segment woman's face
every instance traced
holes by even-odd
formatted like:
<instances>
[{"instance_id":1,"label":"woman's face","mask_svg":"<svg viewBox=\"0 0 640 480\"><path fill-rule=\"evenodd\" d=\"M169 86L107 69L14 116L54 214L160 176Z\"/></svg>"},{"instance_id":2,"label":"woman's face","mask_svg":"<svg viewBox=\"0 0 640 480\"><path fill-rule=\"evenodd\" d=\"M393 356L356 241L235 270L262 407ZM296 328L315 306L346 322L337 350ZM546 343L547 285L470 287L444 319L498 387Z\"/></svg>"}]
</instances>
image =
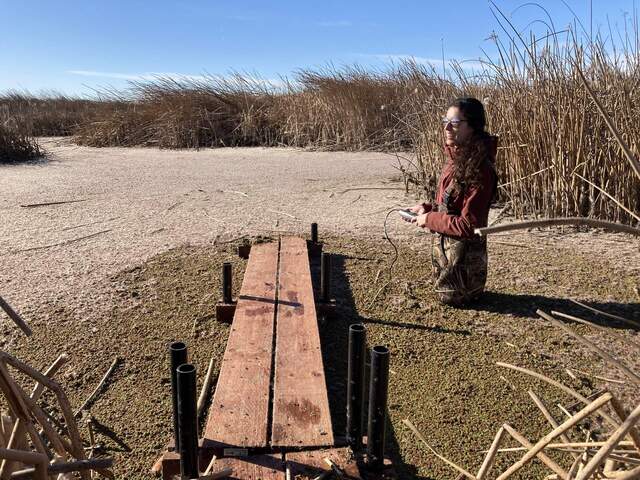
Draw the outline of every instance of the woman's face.
<instances>
[{"instance_id":1,"label":"woman's face","mask_svg":"<svg viewBox=\"0 0 640 480\"><path fill-rule=\"evenodd\" d=\"M463 114L458 107L450 107L447 111L446 117L443 120L445 139L445 144L448 146L462 145L472 136L473 132L472 128L468 124Z\"/></svg>"}]
</instances>

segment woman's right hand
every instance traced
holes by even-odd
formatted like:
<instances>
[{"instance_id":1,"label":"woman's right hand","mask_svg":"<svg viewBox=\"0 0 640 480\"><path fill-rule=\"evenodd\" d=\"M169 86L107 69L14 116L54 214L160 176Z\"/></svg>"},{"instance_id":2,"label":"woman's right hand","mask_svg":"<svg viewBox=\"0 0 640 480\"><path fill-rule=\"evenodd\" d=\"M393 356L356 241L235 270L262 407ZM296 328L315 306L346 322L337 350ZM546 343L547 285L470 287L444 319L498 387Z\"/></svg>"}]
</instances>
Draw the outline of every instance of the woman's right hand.
<instances>
[{"instance_id":1,"label":"woman's right hand","mask_svg":"<svg viewBox=\"0 0 640 480\"><path fill-rule=\"evenodd\" d=\"M431 210L429 209L430 205L423 203L418 204L412 207L408 208L408 210L418 215L421 215L426 213Z\"/></svg>"}]
</instances>

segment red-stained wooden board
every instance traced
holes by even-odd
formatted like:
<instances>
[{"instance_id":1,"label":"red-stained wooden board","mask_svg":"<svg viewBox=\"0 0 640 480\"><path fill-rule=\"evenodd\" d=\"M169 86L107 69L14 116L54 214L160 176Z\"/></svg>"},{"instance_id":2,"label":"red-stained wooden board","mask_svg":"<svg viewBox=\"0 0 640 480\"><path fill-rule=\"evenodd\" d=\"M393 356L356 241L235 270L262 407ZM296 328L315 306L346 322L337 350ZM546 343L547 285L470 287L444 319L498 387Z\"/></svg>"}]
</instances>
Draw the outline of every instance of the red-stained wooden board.
<instances>
[{"instance_id":1,"label":"red-stained wooden board","mask_svg":"<svg viewBox=\"0 0 640 480\"><path fill-rule=\"evenodd\" d=\"M285 237L281 239L280 254L278 300L276 328L276 342L272 433L271 443L274 446L293 447L330 446L334 443L314 299L306 242L303 238Z\"/></svg>"},{"instance_id":2,"label":"red-stained wooden board","mask_svg":"<svg viewBox=\"0 0 640 480\"><path fill-rule=\"evenodd\" d=\"M290 470L292 478L302 477L307 478L314 478L332 469L323 459L327 458L331 460L351 479L360 479L360 473L350 448L335 448L329 449L311 451L289 452L285 454L286 465Z\"/></svg>"},{"instance_id":3,"label":"red-stained wooden board","mask_svg":"<svg viewBox=\"0 0 640 480\"><path fill-rule=\"evenodd\" d=\"M214 473L222 470L225 468L230 468L234 471L231 475L224 478L242 480L285 480L286 476L284 463L281 458L281 455L254 455L249 457L229 458L222 458L215 461L212 471Z\"/></svg>"},{"instance_id":4,"label":"red-stained wooden board","mask_svg":"<svg viewBox=\"0 0 640 480\"><path fill-rule=\"evenodd\" d=\"M264 447L268 445L268 431L270 384L272 365L278 247L277 243L253 245L245 273L213 400L204 434L204 446L219 444L240 447Z\"/></svg>"}]
</instances>

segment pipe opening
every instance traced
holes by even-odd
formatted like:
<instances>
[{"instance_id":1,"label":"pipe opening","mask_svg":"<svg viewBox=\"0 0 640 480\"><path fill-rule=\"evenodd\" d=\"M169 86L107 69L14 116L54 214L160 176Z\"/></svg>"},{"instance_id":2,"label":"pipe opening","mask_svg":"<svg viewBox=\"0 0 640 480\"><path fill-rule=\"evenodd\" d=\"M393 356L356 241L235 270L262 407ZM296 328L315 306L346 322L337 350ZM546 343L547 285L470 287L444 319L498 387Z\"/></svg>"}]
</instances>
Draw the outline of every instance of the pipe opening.
<instances>
[{"instance_id":1,"label":"pipe opening","mask_svg":"<svg viewBox=\"0 0 640 480\"><path fill-rule=\"evenodd\" d=\"M387 347L383 346L376 346L372 349L375 354L382 355L387 355L389 354L389 350Z\"/></svg>"},{"instance_id":2,"label":"pipe opening","mask_svg":"<svg viewBox=\"0 0 640 480\"><path fill-rule=\"evenodd\" d=\"M178 367L177 368L177 372L180 373L185 374L189 374L195 372L195 366L191 364L183 364Z\"/></svg>"}]
</instances>

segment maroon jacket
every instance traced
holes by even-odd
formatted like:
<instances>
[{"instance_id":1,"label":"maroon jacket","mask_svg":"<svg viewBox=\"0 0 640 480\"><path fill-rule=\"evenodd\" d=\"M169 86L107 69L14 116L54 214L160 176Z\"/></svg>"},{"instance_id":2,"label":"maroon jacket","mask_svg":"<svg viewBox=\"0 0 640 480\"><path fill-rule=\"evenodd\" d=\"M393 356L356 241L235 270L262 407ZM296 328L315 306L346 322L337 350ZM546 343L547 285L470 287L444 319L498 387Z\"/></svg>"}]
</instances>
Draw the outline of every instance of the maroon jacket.
<instances>
[{"instance_id":1,"label":"maroon jacket","mask_svg":"<svg viewBox=\"0 0 640 480\"><path fill-rule=\"evenodd\" d=\"M497 149L497 137L491 136L486 141L490 142L489 149L492 157L480 167L480 184L467 187L462 193L455 196L450 200L450 209L460 214L451 214L444 211L436 211L435 206L443 203L446 190L454 180L454 164L455 150L449 147L444 147L448 158L441 175L434 206L425 203L427 213L426 228L432 231L459 238L469 238L474 236L474 229L487 226L489 208L495 192L497 178L494 167L495 157Z\"/></svg>"}]
</instances>

